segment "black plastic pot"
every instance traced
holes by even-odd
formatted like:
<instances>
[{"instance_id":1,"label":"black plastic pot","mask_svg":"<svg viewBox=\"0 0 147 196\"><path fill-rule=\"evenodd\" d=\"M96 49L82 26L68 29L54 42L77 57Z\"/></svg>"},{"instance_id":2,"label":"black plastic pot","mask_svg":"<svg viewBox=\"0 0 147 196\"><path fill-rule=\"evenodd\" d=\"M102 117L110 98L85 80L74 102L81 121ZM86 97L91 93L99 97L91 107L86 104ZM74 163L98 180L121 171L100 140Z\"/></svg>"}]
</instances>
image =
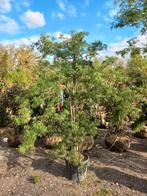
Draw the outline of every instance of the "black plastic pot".
<instances>
[{"instance_id":1,"label":"black plastic pot","mask_svg":"<svg viewBox=\"0 0 147 196\"><path fill-rule=\"evenodd\" d=\"M87 169L89 165L90 161L89 160L89 156L85 154L83 154L85 159L83 161L80 165L75 165L66 160L65 159L66 168L67 176L69 179L75 181L73 182L78 182L78 183L83 181L85 178L87 173Z\"/></svg>"}]
</instances>

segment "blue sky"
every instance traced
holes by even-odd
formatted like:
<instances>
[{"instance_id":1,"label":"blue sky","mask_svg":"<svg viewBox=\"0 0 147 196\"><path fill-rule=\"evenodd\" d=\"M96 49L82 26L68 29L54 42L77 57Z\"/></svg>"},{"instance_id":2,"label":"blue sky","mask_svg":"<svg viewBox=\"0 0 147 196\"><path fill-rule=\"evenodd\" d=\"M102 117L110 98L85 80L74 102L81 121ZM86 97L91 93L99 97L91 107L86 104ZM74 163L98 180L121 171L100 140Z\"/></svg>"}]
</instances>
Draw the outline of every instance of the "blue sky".
<instances>
[{"instance_id":1,"label":"blue sky","mask_svg":"<svg viewBox=\"0 0 147 196\"><path fill-rule=\"evenodd\" d=\"M41 33L45 32L50 33L54 35L60 32L67 34L72 30L79 31L85 31L89 32L88 41L96 40L100 40L109 45L117 43L122 42L128 38L134 36L138 29L126 27L122 29L115 29L111 30L111 23L113 20L113 18L117 11L117 7L113 4L113 0L0 0L0 42L4 43L7 42L9 43L14 42L21 40L26 41L30 37L32 41L36 39Z\"/></svg>"}]
</instances>

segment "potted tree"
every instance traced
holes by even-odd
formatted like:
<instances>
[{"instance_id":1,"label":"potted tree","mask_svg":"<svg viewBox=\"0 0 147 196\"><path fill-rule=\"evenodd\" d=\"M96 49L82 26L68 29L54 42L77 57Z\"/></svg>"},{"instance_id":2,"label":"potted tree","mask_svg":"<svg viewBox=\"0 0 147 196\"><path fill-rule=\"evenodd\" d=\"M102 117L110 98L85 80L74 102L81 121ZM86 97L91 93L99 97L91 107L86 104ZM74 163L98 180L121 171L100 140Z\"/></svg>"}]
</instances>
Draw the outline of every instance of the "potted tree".
<instances>
[{"instance_id":1,"label":"potted tree","mask_svg":"<svg viewBox=\"0 0 147 196\"><path fill-rule=\"evenodd\" d=\"M134 105L135 96L134 91L128 86L127 82L128 80L125 68L123 66L119 66L117 67L112 69L111 81L110 85L105 94L106 96L104 105L105 103L107 110L107 121L109 122L109 126L108 131L105 137L105 142L106 146L108 149L116 151L121 152L127 151L130 147L130 141L131 143L128 123L128 119L130 115L136 111L135 104Z\"/></svg>"},{"instance_id":2,"label":"potted tree","mask_svg":"<svg viewBox=\"0 0 147 196\"><path fill-rule=\"evenodd\" d=\"M134 55L130 60L128 64L127 71L129 78L130 87L135 91L137 99L136 102L136 108L138 108L138 112L134 119L133 117L133 122L131 126L131 127L134 133L135 131L135 136L143 138L147 138L147 127L146 129L147 121L146 117L147 115L147 98L146 93L147 79L146 81L147 75L147 58L140 55Z\"/></svg>"},{"instance_id":3,"label":"potted tree","mask_svg":"<svg viewBox=\"0 0 147 196\"><path fill-rule=\"evenodd\" d=\"M11 131L7 131L8 143L10 147L18 147L21 142L20 134L23 130L22 129L22 122L20 122L21 125L19 126L18 118L15 127L14 124L12 126L12 116L15 114L19 115L17 116L23 115L23 107L19 108L19 104L18 106L15 100L15 99L19 94L21 97L21 93L31 86L36 77L35 72L34 66L36 62L35 56L33 53L32 49L29 47L24 47L26 46L16 48L12 46L8 47L5 46L1 52L0 59L1 66L0 71L0 83L3 83L0 87L1 94L0 97L0 125L8 127L8 130L14 125L13 129L10 129Z\"/></svg>"},{"instance_id":4,"label":"potted tree","mask_svg":"<svg viewBox=\"0 0 147 196\"><path fill-rule=\"evenodd\" d=\"M43 35L35 45L40 52L42 58L40 61L41 67L45 66L44 74L40 74L40 77L37 83L31 88L29 92L22 97L20 99L23 105L23 101L28 102L25 106L28 110L27 110L31 117L25 125L24 128L24 136L23 143L18 150L23 153L33 147L34 142L38 136L59 134L62 136L62 140L58 144L55 151L58 152L59 157L61 157L65 160L67 171L69 178L79 182L84 179L89 161L89 157L83 153L83 144L88 136L94 136L96 132L98 120L96 117L96 112L93 106L98 103L103 96L101 92L103 80L94 66L92 60L99 50L106 48L106 46L99 41L87 44L85 40L87 33L83 32L76 33L72 32L69 39L62 35L57 39L51 39L48 37ZM63 93L65 95L64 103L59 104L63 106L57 112L57 106L59 103L59 96L61 96L61 86L64 85L64 89ZM43 110L40 114L34 112L35 108L42 106ZM46 61L51 57L55 60L51 62Z\"/></svg>"}]
</instances>

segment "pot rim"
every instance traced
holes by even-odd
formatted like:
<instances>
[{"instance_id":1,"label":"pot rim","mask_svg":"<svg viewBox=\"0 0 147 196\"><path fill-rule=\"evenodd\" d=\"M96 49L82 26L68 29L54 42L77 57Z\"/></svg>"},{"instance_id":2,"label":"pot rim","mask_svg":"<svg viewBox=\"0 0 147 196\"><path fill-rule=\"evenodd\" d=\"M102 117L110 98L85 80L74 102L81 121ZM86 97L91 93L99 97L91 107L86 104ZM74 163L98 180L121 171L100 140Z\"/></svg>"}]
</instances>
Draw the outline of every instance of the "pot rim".
<instances>
[{"instance_id":1,"label":"pot rim","mask_svg":"<svg viewBox=\"0 0 147 196\"><path fill-rule=\"evenodd\" d=\"M75 164L68 162L70 161L65 159L65 162L67 162L74 166L78 166L79 168L79 166L84 164L88 164L89 160L90 162L89 155L86 153L82 153L80 154L84 155L84 160L80 162L83 164L81 164L75 165Z\"/></svg>"}]
</instances>

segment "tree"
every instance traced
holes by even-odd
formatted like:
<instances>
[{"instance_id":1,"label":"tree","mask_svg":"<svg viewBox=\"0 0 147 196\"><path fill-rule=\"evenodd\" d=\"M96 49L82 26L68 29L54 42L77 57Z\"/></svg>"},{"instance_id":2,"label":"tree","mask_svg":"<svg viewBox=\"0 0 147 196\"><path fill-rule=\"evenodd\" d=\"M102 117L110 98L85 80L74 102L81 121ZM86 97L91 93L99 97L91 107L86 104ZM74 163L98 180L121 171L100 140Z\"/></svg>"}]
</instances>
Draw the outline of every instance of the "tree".
<instances>
[{"instance_id":1,"label":"tree","mask_svg":"<svg viewBox=\"0 0 147 196\"><path fill-rule=\"evenodd\" d=\"M145 57L139 56L141 55L135 55L137 56L133 56L128 62L127 71L128 76L129 74L129 80L131 88L135 88L136 90L143 89L144 89L144 93L146 88L147 82L147 58ZM146 95L145 93L144 95L142 90L141 94L145 96L144 97L145 99Z\"/></svg>"},{"instance_id":2,"label":"tree","mask_svg":"<svg viewBox=\"0 0 147 196\"><path fill-rule=\"evenodd\" d=\"M139 55L134 57L133 57L129 60L127 68L127 73L129 77L128 81L129 83L130 88L134 90L132 91L135 91L136 102L135 105L139 112L135 114L134 118L134 122L132 125L132 129L135 131L140 131L144 126L147 122L146 118L147 110L147 89L146 91L147 83L147 58Z\"/></svg>"},{"instance_id":3,"label":"tree","mask_svg":"<svg viewBox=\"0 0 147 196\"><path fill-rule=\"evenodd\" d=\"M136 47L137 41L137 39L133 38L127 41L128 47L123 49L124 50L117 51L116 54L120 54L123 58L124 57L129 54L131 57L136 57L134 56L142 55L140 54L145 52L144 49L145 48L141 48L137 46Z\"/></svg>"},{"instance_id":4,"label":"tree","mask_svg":"<svg viewBox=\"0 0 147 196\"><path fill-rule=\"evenodd\" d=\"M119 8L119 11L118 9L117 15L113 24L113 27L117 28L121 28L128 25L130 26L141 27L141 31L144 35L146 33L147 29L147 1L145 0L116 0L118 1L114 1L118 4Z\"/></svg>"},{"instance_id":5,"label":"tree","mask_svg":"<svg viewBox=\"0 0 147 196\"><path fill-rule=\"evenodd\" d=\"M9 116L14 108L16 107L15 96L19 94L23 89L25 89L29 88L36 79L37 75L36 70L37 65L36 67L37 62L36 57L33 52L31 48L23 46L23 47L16 48L12 46L1 46L0 49L0 93L1 91L0 98L0 103L1 101L0 110L0 124L4 126L8 125L10 123L10 119Z\"/></svg>"},{"instance_id":6,"label":"tree","mask_svg":"<svg viewBox=\"0 0 147 196\"><path fill-rule=\"evenodd\" d=\"M128 132L128 125L130 117L131 116L132 117L135 113L137 116L138 109L135 104L136 102L136 95L134 89L130 88L128 81L129 81L129 77L128 77L126 68L123 66L118 66L110 69L108 78L107 82L109 82L109 86L106 88L105 93L105 97L103 101L103 105L105 106L107 115L106 116L106 120L109 124L109 128L107 133L105 137L105 143L108 148L119 152L123 152L128 150L130 146L130 138Z\"/></svg>"},{"instance_id":7,"label":"tree","mask_svg":"<svg viewBox=\"0 0 147 196\"><path fill-rule=\"evenodd\" d=\"M17 48L10 46L4 47L5 46L1 47L1 49L2 51L0 55L0 82L7 88L11 87L15 85L24 88L29 86L35 78L35 74L34 74L36 63L36 57L33 53L32 49L29 47L25 47L25 46ZM33 77L32 75L33 73Z\"/></svg>"},{"instance_id":8,"label":"tree","mask_svg":"<svg viewBox=\"0 0 147 196\"><path fill-rule=\"evenodd\" d=\"M101 42L97 42L88 44L85 39L86 34L85 32L75 33L74 31L69 39L65 39L62 35L60 40L53 40L46 36L42 36L36 45L43 57L43 65L48 56L53 56L54 60L52 63L48 62L45 75L38 80L37 84L33 87L24 95L18 99L20 104L18 112L13 118L16 125L23 125L25 129L24 136L24 141L20 148L20 152L23 153L31 148L37 137L37 136L50 135L57 133L61 134L63 138L57 149L59 155L71 164L79 166L83 163L84 159L83 159L81 146L87 136L88 135L95 135L98 122L95 113L95 106L104 96L102 92L103 86L103 80L92 63L93 59L97 52L106 47ZM63 104L61 101L61 91L63 91L66 96ZM60 106L60 110L56 110L58 102Z\"/></svg>"}]
</instances>

